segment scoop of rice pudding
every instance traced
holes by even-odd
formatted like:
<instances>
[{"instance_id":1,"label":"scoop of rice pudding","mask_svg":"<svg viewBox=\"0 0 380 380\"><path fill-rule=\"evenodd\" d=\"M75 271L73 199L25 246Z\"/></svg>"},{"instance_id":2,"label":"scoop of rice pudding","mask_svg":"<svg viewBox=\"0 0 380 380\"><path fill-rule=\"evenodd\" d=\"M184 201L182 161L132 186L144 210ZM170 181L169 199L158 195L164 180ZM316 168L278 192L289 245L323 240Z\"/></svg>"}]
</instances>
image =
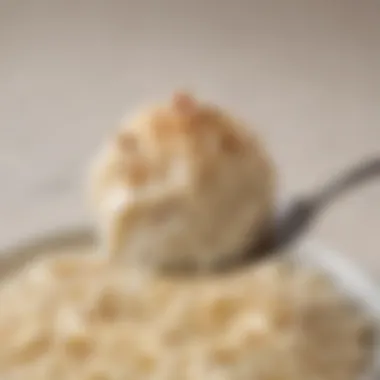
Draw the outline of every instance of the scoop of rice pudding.
<instances>
[{"instance_id":1,"label":"scoop of rice pudding","mask_svg":"<svg viewBox=\"0 0 380 380\"><path fill-rule=\"evenodd\" d=\"M199 101L189 94L177 93L166 103L143 110L134 117L125 119L119 128L96 156L91 164L88 185L92 208L101 233L103 254L132 263L142 264L146 267L169 266L194 266L201 269L209 269L222 262L228 262L245 252L247 246L256 244L271 221L274 203L275 175L272 161L263 143L255 131L220 107Z\"/></svg>"}]
</instances>

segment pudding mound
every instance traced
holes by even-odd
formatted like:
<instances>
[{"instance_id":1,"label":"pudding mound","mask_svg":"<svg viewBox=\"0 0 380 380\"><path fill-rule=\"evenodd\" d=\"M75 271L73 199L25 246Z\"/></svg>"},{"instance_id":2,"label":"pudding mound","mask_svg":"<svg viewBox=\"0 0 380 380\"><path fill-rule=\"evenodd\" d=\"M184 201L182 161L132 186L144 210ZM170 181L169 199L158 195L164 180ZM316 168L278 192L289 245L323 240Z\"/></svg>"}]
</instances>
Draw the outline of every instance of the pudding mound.
<instances>
[{"instance_id":1,"label":"pudding mound","mask_svg":"<svg viewBox=\"0 0 380 380\"><path fill-rule=\"evenodd\" d=\"M199 278L159 277L143 275L125 266L117 266L97 257L89 255L61 255L46 259L40 259L2 282L0 290L0 377L5 379L52 380L111 380L115 379L210 380L302 380L309 379L338 380L355 380L368 362L370 347L367 338L371 326L363 315L335 290L334 286L321 275L295 267L283 261L269 261L237 273L220 276Z\"/></svg>"}]
</instances>

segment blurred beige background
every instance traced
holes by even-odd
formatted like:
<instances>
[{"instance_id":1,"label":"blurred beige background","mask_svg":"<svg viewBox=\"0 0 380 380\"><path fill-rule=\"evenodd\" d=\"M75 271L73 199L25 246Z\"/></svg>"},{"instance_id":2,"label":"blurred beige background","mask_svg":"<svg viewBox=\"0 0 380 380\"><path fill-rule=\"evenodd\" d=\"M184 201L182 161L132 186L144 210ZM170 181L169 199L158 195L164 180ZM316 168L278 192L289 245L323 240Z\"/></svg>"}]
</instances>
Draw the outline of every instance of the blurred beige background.
<instances>
[{"instance_id":1,"label":"blurred beige background","mask_svg":"<svg viewBox=\"0 0 380 380\"><path fill-rule=\"evenodd\" d=\"M380 1L372 0L197 0L73 1L0 0L0 244L0 248L48 230L88 221L88 216L82 200L81 175L90 155L123 114L142 102L165 98L174 88L184 87L228 107L255 124L266 138L278 164L281 175L281 192L284 197L311 189L341 169L368 155L380 152ZM342 251L380 278L380 180L344 197L322 216L309 237Z\"/></svg>"}]
</instances>

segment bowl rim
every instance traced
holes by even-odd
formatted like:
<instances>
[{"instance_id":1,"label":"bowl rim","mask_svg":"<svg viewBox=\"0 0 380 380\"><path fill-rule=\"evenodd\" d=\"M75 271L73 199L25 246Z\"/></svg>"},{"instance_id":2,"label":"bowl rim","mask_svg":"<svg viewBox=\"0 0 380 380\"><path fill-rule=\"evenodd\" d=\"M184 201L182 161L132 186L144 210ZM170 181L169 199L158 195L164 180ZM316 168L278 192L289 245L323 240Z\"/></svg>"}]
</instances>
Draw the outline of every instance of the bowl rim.
<instances>
[{"instance_id":1,"label":"bowl rim","mask_svg":"<svg viewBox=\"0 0 380 380\"><path fill-rule=\"evenodd\" d=\"M307 262L320 268L332 277L337 279L339 282L338 286L350 292L353 296L358 298L370 309L375 317L380 317L380 285L371 275L367 273L357 260L345 256L340 251L328 247L324 244L315 240L309 239L301 242L295 249L295 255L297 259L302 259L303 263Z\"/></svg>"},{"instance_id":2,"label":"bowl rim","mask_svg":"<svg viewBox=\"0 0 380 380\"><path fill-rule=\"evenodd\" d=\"M347 258L339 251L328 247L316 240L309 239L298 243L292 252L297 261L302 261L302 264L310 264L313 268L318 268L328 275L335 283L338 289L342 290L344 294L355 301L372 320L374 325L375 343L373 357L373 361L368 369L359 378L359 380L376 380L380 379L380 286L371 275L367 273L356 260Z\"/></svg>"}]
</instances>

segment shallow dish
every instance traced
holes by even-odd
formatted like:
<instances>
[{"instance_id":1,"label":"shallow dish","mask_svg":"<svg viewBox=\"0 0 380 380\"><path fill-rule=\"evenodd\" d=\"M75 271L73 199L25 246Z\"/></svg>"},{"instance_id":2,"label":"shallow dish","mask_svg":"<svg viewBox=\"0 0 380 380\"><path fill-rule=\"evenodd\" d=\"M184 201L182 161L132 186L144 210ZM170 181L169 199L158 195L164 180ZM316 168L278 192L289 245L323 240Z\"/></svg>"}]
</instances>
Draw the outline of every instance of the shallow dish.
<instances>
[{"instance_id":1,"label":"shallow dish","mask_svg":"<svg viewBox=\"0 0 380 380\"><path fill-rule=\"evenodd\" d=\"M333 279L339 289L355 301L369 315L375 320L376 326L380 324L380 289L378 285L362 272L355 264L350 262L337 252L327 249L315 242L305 242L291 249L294 260L304 266L315 267L320 269ZM48 255L52 252L62 253L72 249L79 252L91 252L91 248L95 245L95 240L90 228L84 227L66 230L37 238L19 246L0 252L0 280L7 276L33 258ZM359 380L374 380L380 378L380 337L376 330L375 339L375 357L374 364Z\"/></svg>"}]
</instances>

